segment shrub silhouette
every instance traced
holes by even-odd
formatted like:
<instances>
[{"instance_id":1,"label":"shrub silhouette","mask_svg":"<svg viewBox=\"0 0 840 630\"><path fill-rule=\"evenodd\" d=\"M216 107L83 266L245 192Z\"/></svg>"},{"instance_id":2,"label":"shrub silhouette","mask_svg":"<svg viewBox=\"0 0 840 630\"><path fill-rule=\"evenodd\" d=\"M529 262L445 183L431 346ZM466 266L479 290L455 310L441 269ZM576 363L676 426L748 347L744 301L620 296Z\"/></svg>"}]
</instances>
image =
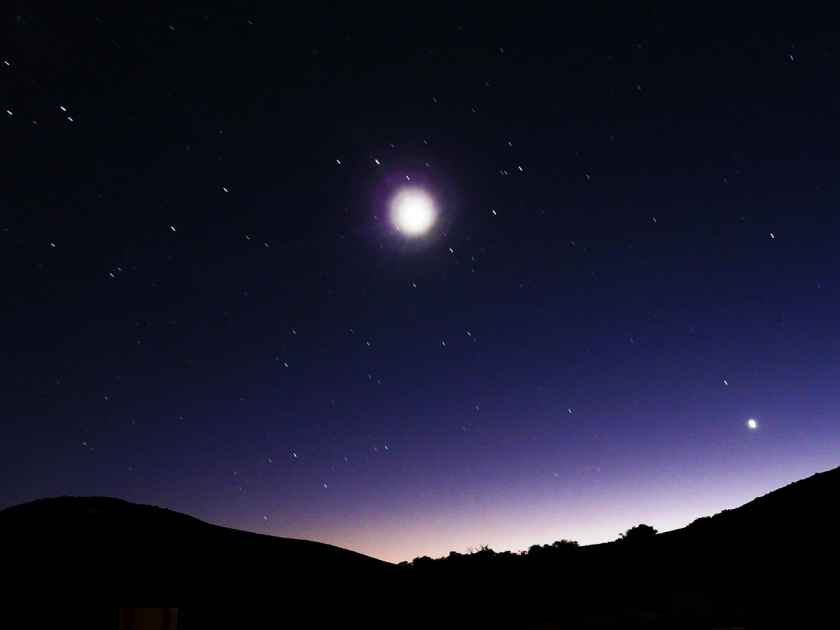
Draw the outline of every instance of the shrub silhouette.
<instances>
[{"instance_id":1,"label":"shrub silhouette","mask_svg":"<svg viewBox=\"0 0 840 630\"><path fill-rule=\"evenodd\" d=\"M564 539L555 541L551 546L554 550L561 551L570 551L579 547L579 543L576 541Z\"/></svg>"},{"instance_id":2,"label":"shrub silhouette","mask_svg":"<svg viewBox=\"0 0 840 630\"><path fill-rule=\"evenodd\" d=\"M634 544L651 540L659 532L653 527L646 524L641 524L630 528L624 533L620 534L619 541Z\"/></svg>"},{"instance_id":3,"label":"shrub silhouette","mask_svg":"<svg viewBox=\"0 0 840 630\"><path fill-rule=\"evenodd\" d=\"M432 570L443 575L449 569L456 570L460 573L483 572L487 570L505 570L515 567L541 567L539 571L551 566L556 561L563 561L569 558L570 554L575 554L579 546L577 541L562 539L549 544L541 545L533 545L527 550L517 553L509 551L497 552L485 544L475 548L469 548L464 554L451 550L447 556L433 559L427 556L418 557L409 562L401 562L398 566L409 567L424 572Z\"/></svg>"}]
</instances>

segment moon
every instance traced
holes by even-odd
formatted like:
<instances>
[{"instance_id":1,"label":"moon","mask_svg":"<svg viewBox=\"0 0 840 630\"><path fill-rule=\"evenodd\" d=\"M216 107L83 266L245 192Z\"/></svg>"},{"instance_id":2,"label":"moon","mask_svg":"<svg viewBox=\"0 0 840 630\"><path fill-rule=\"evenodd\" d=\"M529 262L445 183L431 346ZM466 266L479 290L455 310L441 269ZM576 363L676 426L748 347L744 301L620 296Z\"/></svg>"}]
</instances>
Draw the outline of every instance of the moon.
<instances>
[{"instance_id":1,"label":"moon","mask_svg":"<svg viewBox=\"0 0 840 630\"><path fill-rule=\"evenodd\" d=\"M438 213L435 202L431 195L423 189L418 187L405 187L397 191L392 197L389 205L390 219L397 231L408 238L417 238L423 236L429 232L436 222Z\"/></svg>"},{"instance_id":2,"label":"moon","mask_svg":"<svg viewBox=\"0 0 840 630\"><path fill-rule=\"evenodd\" d=\"M746 425L748 429L752 430L756 430L758 427L758 421L754 418L750 418L746 421Z\"/></svg>"}]
</instances>

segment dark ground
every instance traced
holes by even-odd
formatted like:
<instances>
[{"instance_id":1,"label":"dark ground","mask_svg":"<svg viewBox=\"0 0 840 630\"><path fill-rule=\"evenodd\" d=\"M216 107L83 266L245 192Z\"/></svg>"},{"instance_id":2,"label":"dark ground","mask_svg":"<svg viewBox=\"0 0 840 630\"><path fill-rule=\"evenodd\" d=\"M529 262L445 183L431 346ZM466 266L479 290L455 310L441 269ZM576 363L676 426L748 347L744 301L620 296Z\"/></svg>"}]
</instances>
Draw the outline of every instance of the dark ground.
<instances>
[{"instance_id":1,"label":"dark ground","mask_svg":"<svg viewBox=\"0 0 840 630\"><path fill-rule=\"evenodd\" d=\"M594 546L561 545L521 555L488 550L436 560L423 559L397 566L322 543L269 537L219 527L167 510L105 498L56 498L20 505L0 512L7 594L21 590L45 603L26 612L31 627L47 627L56 623L92 628L117 627L118 609L100 605L148 594L150 602L178 597L180 628L390 627L703 628L830 627L836 618L835 563L838 556L836 503L840 493L839 468L804 479L735 509L701 519L681 530Z\"/></svg>"}]
</instances>

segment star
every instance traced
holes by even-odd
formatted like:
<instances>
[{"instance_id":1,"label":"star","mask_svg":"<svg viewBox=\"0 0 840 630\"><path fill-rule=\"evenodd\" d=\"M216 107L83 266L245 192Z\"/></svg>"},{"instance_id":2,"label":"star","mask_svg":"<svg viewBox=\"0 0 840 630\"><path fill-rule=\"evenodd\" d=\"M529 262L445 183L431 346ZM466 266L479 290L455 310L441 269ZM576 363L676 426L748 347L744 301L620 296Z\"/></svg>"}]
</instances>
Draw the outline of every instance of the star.
<instances>
[{"instance_id":1,"label":"star","mask_svg":"<svg viewBox=\"0 0 840 630\"><path fill-rule=\"evenodd\" d=\"M391 221L397 231L407 238L415 238L423 236L428 233L437 220L437 211L434 200L429 193L418 187L412 186L399 189L390 201L389 208Z\"/></svg>"}]
</instances>

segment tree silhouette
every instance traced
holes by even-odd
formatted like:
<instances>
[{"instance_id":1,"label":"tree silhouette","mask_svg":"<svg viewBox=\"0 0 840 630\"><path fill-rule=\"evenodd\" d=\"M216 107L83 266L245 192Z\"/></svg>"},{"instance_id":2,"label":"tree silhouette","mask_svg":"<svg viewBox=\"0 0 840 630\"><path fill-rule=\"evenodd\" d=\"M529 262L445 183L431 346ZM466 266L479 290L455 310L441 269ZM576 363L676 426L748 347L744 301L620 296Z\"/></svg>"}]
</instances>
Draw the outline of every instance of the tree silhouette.
<instances>
[{"instance_id":1,"label":"tree silhouette","mask_svg":"<svg viewBox=\"0 0 840 630\"><path fill-rule=\"evenodd\" d=\"M577 548L579 547L579 543L577 541L562 539L556 541L552 543L552 547L556 550L561 551L565 551Z\"/></svg>"},{"instance_id":2,"label":"tree silhouette","mask_svg":"<svg viewBox=\"0 0 840 630\"><path fill-rule=\"evenodd\" d=\"M451 550L447 556L436 558L425 556L415 558L410 562L398 563L403 567L410 567L421 572L434 571L442 575L451 570L464 571L468 573L509 569L513 566L532 566L545 567L558 560L567 560L570 554L574 554L579 546L577 541L562 539L549 544L533 545L528 549L515 553L510 550L498 553L486 545L468 548L464 554Z\"/></svg>"},{"instance_id":3,"label":"tree silhouette","mask_svg":"<svg viewBox=\"0 0 840 630\"><path fill-rule=\"evenodd\" d=\"M570 551L578 548L578 543L574 541L562 539L550 544L540 545L532 545L523 555L532 559L546 559L558 557Z\"/></svg>"},{"instance_id":4,"label":"tree silhouette","mask_svg":"<svg viewBox=\"0 0 840 630\"><path fill-rule=\"evenodd\" d=\"M653 527L646 524L640 524L630 528L624 533L620 534L619 541L624 542L633 543L633 544L650 540L659 532Z\"/></svg>"},{"instance_id":5,"label":"tree silhouette","mask_svg":"<svg viewBox=\"0 0 840 630\"><path fill-rule=\"evenodd\" d=\"M472 555L481 558L493 558L497 553L487 545L480 545L478 550L474 551Z\"/></svg>"},{"instance_id":6,"label":"tree silhouette","mask_svg":"<svg viewBox=\"0 0 840 630\"><path fill-rule=\"evenodd\" d=\"M434 561L431 557L427 556L415 557L411 564L417 568L428 568L433 565Z\"/></svg>"}]
</instances>

